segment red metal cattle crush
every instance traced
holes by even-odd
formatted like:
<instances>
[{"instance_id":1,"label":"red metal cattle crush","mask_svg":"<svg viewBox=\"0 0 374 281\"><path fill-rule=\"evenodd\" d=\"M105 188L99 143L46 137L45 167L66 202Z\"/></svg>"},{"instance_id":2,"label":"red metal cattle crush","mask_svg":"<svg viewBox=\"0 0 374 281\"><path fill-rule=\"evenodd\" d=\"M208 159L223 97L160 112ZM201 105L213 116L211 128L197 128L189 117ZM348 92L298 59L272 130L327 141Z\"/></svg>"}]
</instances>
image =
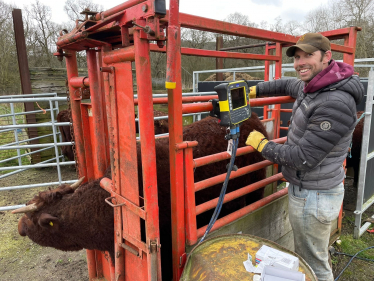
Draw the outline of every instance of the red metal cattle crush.
<instances>
[{"instance_id":1,"label":"red metal cattle crush","mask_svg":"<svg viewBox=\"0 0 374 281\"><path fill-rule=\"evenodd\" d=\"M192 160L192 148L197 142L183 142L182 114L210 110L212 105L202 98L182 98L181 75L181 55L205 56L225 58L265 60L265 80L269 80L269 60L276 63L276 80L281 76L282 48L296 42L298 38L293 36L180 13L178 0L170 0L170 10L166 11L162 1L153 1L130 0L105 12L97 13L86 12L91 18L82 23L77 22L76 28L67 34L62 34L57 43L57 57L66 59L72 113L74 124L76 151L80 177L85 175L88 180L102 177L108 164L112 169L112 180L104 179L101 186L111 193L110 204L114 205L115 223L115 267L111 266L107 256L96 250L87 250L87 256L90 280L104 278L108 280L161 280L159 218L156 175L155 142L153 119L153 103L168 103L169 121L169 141L172 217L173 268L174 280L178 280L183 268L186 256L185 249L186 243L192 245L203 235L205 228L196 229L196 215L215 207L217 198L195 207L195 192L212 184L222 182L223 176L218 176L206 181L195 183L193 177L194 168L229 158L226 152ZM265 55L185 48L181 48L180 35L181 27L276 42L275 46L267 46ZM169 98L161 100L152 99L150 51L167 52L167 69L166 86ZM353 65L357 28L351 27L322 33L332 39L344 38L344 46L332 44L332 49L344 53L344 61ZM251 106L265 105L265 118L275 123L274 140L281 143L286 139L279 139L281 103L293 102L289 97L251 100ZM286 188L217 221L214 230L286 194ZM143 176L143 198L139 197L134 105L138 103L141 141L141 152ZM227 194L225 200L229 201L282 178L280 173L262 181ZM76 51L83 51L87 53L88 77L78 77ZM267 160L232 172L232 178L273 164ZM138 100L134 100L131 62L135 61ZM82 99L81 90L89 85L91 98L90 103ZM145 221L146 241L142 241L140 228L141 220ZM252 152L252 147L238 149L239 155ZM181 104L194 101L202 101L197 104ZM276 104L271 110L266 106ZM276 54L271 54L273 48Z\"/></svg>"}]
</instances>

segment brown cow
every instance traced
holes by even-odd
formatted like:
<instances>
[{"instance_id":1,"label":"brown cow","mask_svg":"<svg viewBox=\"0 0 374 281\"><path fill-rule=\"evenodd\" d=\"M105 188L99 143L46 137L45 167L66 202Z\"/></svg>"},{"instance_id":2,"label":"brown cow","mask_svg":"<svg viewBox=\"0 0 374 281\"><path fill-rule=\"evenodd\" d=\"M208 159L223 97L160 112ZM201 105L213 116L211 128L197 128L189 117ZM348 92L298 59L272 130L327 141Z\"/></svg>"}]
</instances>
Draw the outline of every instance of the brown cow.
<instances>
[{"instance_id":1,"label":"brown cow","mask_svg":"<svg viewBox=\"0 0 374 281\"><path fill-rule=\"evenodd\" d=\"M161 134L168 133L168 119L161 119L159 120L154 120L154 125L155 135ZM167 113L162 112L157 110L154 110L154 117L167 116ZM139 124L136 120L136 133L139 133Z\"/></svg>"},{"instance_id":2,"label":"brown cow","mask_svg":"<svg viewBox=\"0 0 374 281\"><path fill-rule=\"evenodd\" d=\"M106 197L111 197L109 193L99 187L100 179L82 185L74 193L74 188L64 184L55 189L42 192L27 203L29 210L20 210L27 213L19 221L18 228L20 235L27 236L38 244L68 251L79 250L83 248L108 251L113 261L114 258L113 209L103 201ZM160 234L162 247L162 258L163 280L172 280L171 224L170 187L169 156L169 138L156 139L156 156L158 195L159 201ZM194 149L193 153L195 158L226 151L227 142L224 138L227 129L220 126L217 119L209 117L185 127L183 134L186 141L197 140L199 144ZM197 168L194 173L195 182L203 180L226 172L227 160ZM236 210L263 197L263 187L245 197L240 198L225 204L222 209L223 215ZM227 190L229 192L265 178L265 169L261 169L230 181ZM253 128L267 136L265 129L256 114L252 112L252 117L241 126L241 134L239 140L239 147L244 147L246 138ZM196 204L200 204L218 196L223 185L219 184L196 193ZM264 160L260 153L256 152L251 154L237 157L235 163L239 168ZM213 210L197 216L198 228L207 224L212 214ZM137 146L138 169L141 171L140 142ZM141 197L143 189L141 172L139 172L139 188ZM110 172L106 175L110 177Z\"/></svg>"},{"instance_id":3,"label":"brown cow","mask_svg":"<svg viewBox=\"0 0 374 281\"><path fill-rule=\"evenodd\" d=\"M168 133L168 119L164 119L160 120L154 120L155 135L161 134ZM70 142L72 141L72 137L73 131L70 127L71 126L59 126L59 129L62 137L62 141L65 142ZM61 147L63 155L67 157L70 161L75 161L74 157L73 146L69 145L67 146L63 146ZM70 122L69 114L68 110L63 110L58 113L57 117L57 121L60 122ZM154 116L157 117L162 116L166 116L167 114L163 112L155 110L154 111ZM139 133L138 124L138 122L136 122L136 133Z\"/></svg>"},{"instance_id":4,"label":"brown cow","mask_svg":"<svg viewBox=\"0 0 374 281\"><path fill-rule=\"evenodd\" d=\"M360 157L361 153L362 137L363 132L364 118L362 118L358 124L357 124L353 133L352 140L351 157L349 157L349 152L348 155L346 164L346 168L352 167L354 171L354 186L357 186L359 177L359 173ZM357 118L359 119L363 113L363 111L359 111L358 113L357 111Z\"/></svg>"},{"instance_id":5,"label":"brown cow","mask_svg":"<svg viewBox=\"0 0 374 281\"><path fill-rule=\"evenodd\" d=\"M62 142L72 142L72 137L73 131L71 127L72 126L59 126L59 128L62 138ZM73 161L75 160L74 156L73 147L72 145L66 145L68 146L63 146L61 147L63 155L67 157L69 161ZM69 110L63 110L58 113L57 118L57 122L70 122L69 114Z\"/></svg>"}]
</instances>

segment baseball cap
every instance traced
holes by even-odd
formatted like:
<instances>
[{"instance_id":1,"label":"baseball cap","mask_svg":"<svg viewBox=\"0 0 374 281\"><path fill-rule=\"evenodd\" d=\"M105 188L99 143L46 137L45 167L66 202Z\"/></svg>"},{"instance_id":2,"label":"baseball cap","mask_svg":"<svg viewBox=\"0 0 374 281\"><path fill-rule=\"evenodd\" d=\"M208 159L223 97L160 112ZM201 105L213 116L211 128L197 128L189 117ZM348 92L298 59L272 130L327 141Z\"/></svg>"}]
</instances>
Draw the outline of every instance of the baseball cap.
<instances>
[{"instance_id":1,"label":"baseball cap","mask_svg":"<svg viewBox=\"0 0 374 281\"><path fill-rule=\"evenodd\" d=\"M297 48L301 49L302 50L307 53L312 53L318 50L327 51L327 50L331 50L330 42L328 38L319 33L306 33L300 37L296 44L292 46L287 49L286 54L289 57L293 57Z\"/></svg>"}]
</instances>

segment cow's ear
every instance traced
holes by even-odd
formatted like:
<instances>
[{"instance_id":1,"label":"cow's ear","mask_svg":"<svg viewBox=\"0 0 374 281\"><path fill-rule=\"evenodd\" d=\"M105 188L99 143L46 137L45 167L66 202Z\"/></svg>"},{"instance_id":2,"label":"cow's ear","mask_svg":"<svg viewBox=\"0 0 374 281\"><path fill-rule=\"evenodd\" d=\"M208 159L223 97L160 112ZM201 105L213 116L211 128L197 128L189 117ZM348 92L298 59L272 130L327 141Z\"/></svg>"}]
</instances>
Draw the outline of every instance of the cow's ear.
<instances>
[{"instance_id":1,"label":"cow's ear","mask_svg":"<svg viewBox=\"0 0 374 281\"><path fill-rule=\"evenodd\" d=\"M41 227L51 229L58 229L59 225L59 221L58 218L46 213L42 213L39 218L38 222Z\"/></svg>"}]
</instances>

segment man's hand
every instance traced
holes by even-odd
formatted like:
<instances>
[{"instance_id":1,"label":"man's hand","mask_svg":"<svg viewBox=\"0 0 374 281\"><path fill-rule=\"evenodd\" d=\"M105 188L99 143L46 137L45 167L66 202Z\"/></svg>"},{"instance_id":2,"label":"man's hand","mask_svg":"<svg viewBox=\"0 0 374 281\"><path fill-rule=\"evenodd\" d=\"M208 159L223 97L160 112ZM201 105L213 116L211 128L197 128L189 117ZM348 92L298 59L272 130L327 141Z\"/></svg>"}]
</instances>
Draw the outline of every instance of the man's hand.
<instances>
[{"instance_id":1,"label":"man's hand","mask_svg":"<svg viewBox=\"0 0 374 281\"><path fill-rule=\"evenodd\" d=\"M256 98L257 97L256 90L256 86L253 86L249 88L249 98L252 99Z\"/></svg>"},{"instance_id":2,"label":"man's hand","mask_svg":"<svg viewBox=\"0 0 374 281\"><path fill-rule=\"evenodd\" d=\"M261 152L268 141L265 136L261 133L255 130L253 130L249 135L246 141L246 145L250 145L251 146L258 151Z\"/></svg>"}]
</instances>

